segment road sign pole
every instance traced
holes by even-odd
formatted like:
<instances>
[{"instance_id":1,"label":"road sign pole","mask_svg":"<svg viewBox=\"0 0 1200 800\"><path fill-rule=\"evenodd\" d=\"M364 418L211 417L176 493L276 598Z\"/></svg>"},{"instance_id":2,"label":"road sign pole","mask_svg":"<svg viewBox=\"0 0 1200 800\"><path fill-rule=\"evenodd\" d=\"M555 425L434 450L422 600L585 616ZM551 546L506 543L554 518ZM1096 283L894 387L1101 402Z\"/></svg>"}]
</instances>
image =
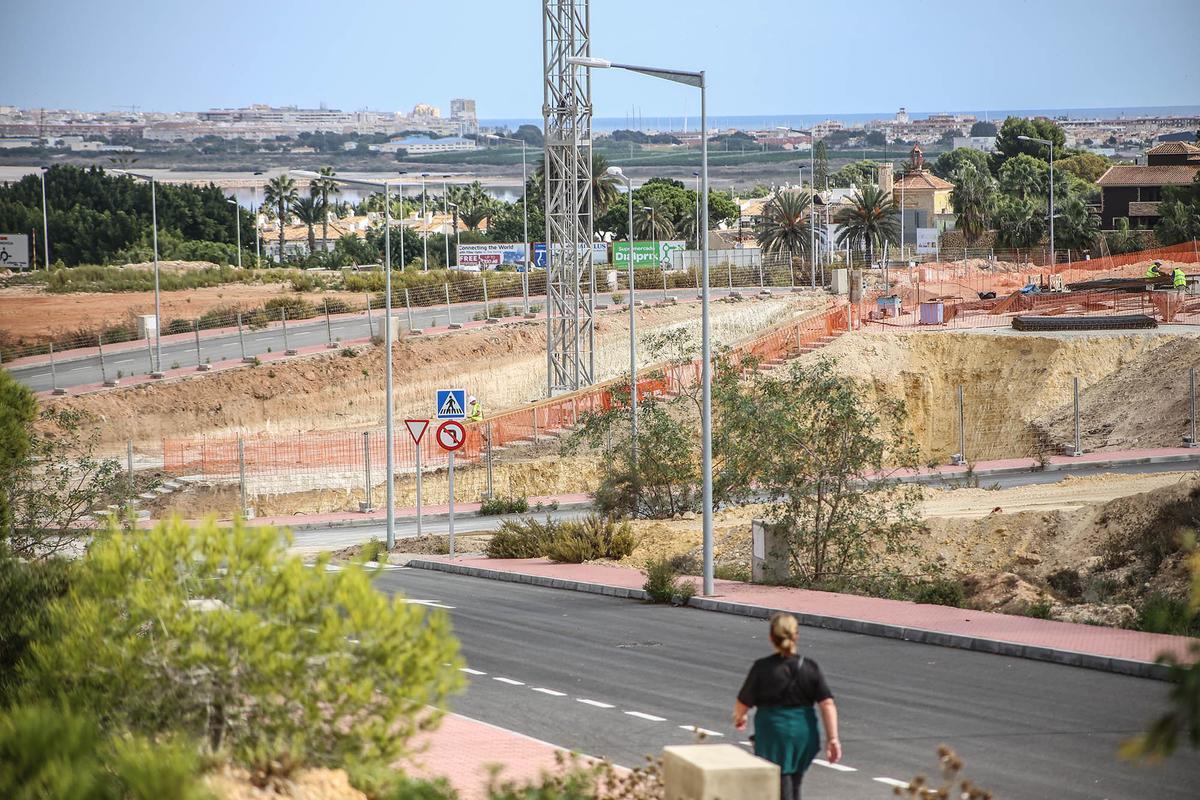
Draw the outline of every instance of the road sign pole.
<instances>
[{"instance_id":1,"label":"road sign pole","mask_svg":"<svg viewBox=\"0 0 1200 800\"><path fill-rule=\"evenodd\" d=\"M364 478L364 501L362 510L365 514L373 511L371 492L371 476L370 453L370 431L364 431L363 436Z\"/></svg>"},{"instance_id":2,"label":"road sign pole","mask_svg":"<svg viewBox=\"0 0 1200 800\"><path fill-rule=\"evenodd\" d=\"M286 309L281 309L282 319L282 329L285 352L285 356L290 356L297 355L297 351L291 348L288 343L287 330L287 316Z\"/></svg>"},{"instance_id":3,"label":"road sign pole","mask_svg":"<svg viewBox=\"0 0 1200 800\"><path fill-rule=\"evenodd\" d=\"M151 339L147 335L147 351L150 368L149 374L153 375L156 371L154 363L154 356Z\"/></svg>"},{"instance_id":4,"label":"road sign pole","mask_svg":"<svg viewBox=\"0 0 1200 800\"><path fill-rule=\"evenodd\" d=\"M455 556L454 504L455 451L450 451L448 461L448 523L449 545L449 555L452 560Z\"/></svg>"},{"instance_id":5,"label":"road sign pole","mask_svg":"<svg viewBox=\"0 0 1200 800\"><path fill-rule=\"evenodd\" d=\"M369 333L369 338L374 339L374 330L370 295L368 294L366 298L366 309Z\"/></svg>"},{"instance_id":6,"label":"road sign pole","mask_svg":"<svg viewBox=\"0 0 1200 800\"><path fill-rule=\"evenodd\" d=\"M237 327L238 331L239 345L241 353L241 359L244 363L249 361L246 354L242 324L242 319L241 314L239 311L236 316Z\"/></svg>"},{"instance_id":7,"label":"road sign pole","mask_svg":"<svg viewBox=\"0 0 1200 800\"><path fill-rule=\"evenodd\" d=\"M204 363L202 359L200 335L199 334L198 319L193 324L194 328L195 346L196 351L197 371L207 371L210 369L210 365Z\"/></svg>"},{"instance_id":8,"label":"road sign pole","mask_svg":"<svg viewBox=\"0 0 1200 800\"><path fill-rule=\"evenodd\" d=\"M339 342L335 341L332 334L331 320L329 308L327 299L324 302L324 307L327 331L327 349L334 349L339 346Z\"/></svg>"},{"instance_id":9,"label":"road sign pole","mask_svg":"<svg viewBox=\"0 0 1200 800\"><path fill-rule=\"evenodd\" d=\"M409 289L405 287L405 303L406 307L409 332L410 334L415 333L410 299Z\"/></svg>"},{"instance_id":10,"label":"road sign pole","mask_svg":"<svg viewBox=\"0 0 1200 800\"><path fill-rule=\"evenodd\" d=\"M448 327L453 327L452 312L448 283L444 283L445 298L447 309L447 317Z\"/></svg>"},{"instance_id":11,"label":"road sign pole","mask_svg":"<svg viewBox=\"0 0 1200 800\"><path fill-rule=\"evenodd\" d=\"M486 448L485 452L486 460L487 496L490 500L494 495L493 465L492 452L492 430L490 421L485 423L486 439Z\"/></svg>"},{"instance_id":12,"label":"road sign pole","mask_svg":"<svg viewBox=\"0 0 1200 800\"><path fill-rule=\"evenodd\" d=\"M102 334L98 334L97 340L98 348L98 355L102 381L102 385L106 387L112 387L117 385L115 381L110 381L108 378L104 359Z\"/></svg>"},{"instance_id":13,"label":"road sign pole","mask_svg":"<svg viewBox=\"0 0 1200 800\"><path fill-rule=\"evenodd\" d=\"M415 479L416 485L416 533L418 537L422 537L422 475L421 448L419 442L415 446L416 453L415 462L416 475Z\"/></svg>"}]
</instances>

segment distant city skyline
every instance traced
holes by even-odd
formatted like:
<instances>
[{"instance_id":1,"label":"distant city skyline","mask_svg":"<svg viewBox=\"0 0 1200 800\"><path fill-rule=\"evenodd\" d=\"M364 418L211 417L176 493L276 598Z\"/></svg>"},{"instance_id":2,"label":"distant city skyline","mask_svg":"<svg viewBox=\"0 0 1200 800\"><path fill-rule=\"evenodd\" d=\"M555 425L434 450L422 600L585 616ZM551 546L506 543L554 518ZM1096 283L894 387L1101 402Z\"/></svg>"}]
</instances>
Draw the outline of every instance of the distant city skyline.
<instances>
[{"instance_id":1,"label":"distant city skyline","mask_svg":"<svg viewBox=\"0 0 1200 800\"><path fill-rule=\"evenodd\" d=\"M592 0L592 53L622 61L709 70L712 116L827 116L893 113L902 104L915 113L988 109L1070 109L1187 106L1196 102L1197 68L1190 40L1200 28L1200 5L1190 0L1145 0L1132 15L1124 3L1077 0L976 5L935 0L900 3L870 0L853 8L816 6L799 11L789 0L751 0L735 5L714 0L680 3ZM259 104L399 111L427 102L447 112L451 97L475 97L480 119L538 119L541 101L541 4L464 0L451 20L441 6L369 0L344 10L305 0L280 7L222 0L190 5L109 0L102 14L80 0L42 0L6 10L6 79L0 87L0 105L106 111L137 106L146 111L196 111ZM597 117L695 117L698 111L692 91L611 71L594 76L593 95ZM1129 46L1136 32L1153 34L1153 51Z\"/></svg>"}]
</instances>

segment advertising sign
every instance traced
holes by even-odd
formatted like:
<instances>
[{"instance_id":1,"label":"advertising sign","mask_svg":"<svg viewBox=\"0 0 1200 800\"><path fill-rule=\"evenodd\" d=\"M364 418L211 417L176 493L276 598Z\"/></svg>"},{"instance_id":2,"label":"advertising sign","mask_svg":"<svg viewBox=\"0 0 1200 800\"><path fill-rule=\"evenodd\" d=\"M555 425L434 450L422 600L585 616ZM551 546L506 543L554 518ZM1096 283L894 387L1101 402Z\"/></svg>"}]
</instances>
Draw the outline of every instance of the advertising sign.
<instances>
[{"instance_id":1,"label":"advertising sign","mask_svg":"<svg viewBox=\"0 0 1200 800\"><path fill-rule=\"evenodd\" d=\"M916 252L922 254L936 254L938 251L939 239L939 231L935 228L916 228Z\"/></svg>"},{"instance_id":2,"label":"advertising sign","mask_svg":"<svg viewBox=\"0 0 1200 800\"><path fill-rule=\"evenodd\" d=\"M30 267L28 235L20 234L0 234L0 269L19 270L24 270Z\"/></svg>"},{"instance_id":3,"label":"advertising sign","mask_svg":"<svg viewBox=\"0 0 1200 800\"><path fill-rule=\"evenodd\" d=\"M604 264L608 263L608 244L601 242L591 244L592 255L591 264ZM546 243L534 243L532 265L537 268L546 268ZM582 253L587 245L580 245Z\"/></svg>"},{"instance_id":4,"label":"advertising sign","mask_svg":"<svg viewBox=\"0 0 1200 800\"><path fill-rule=\"evenodd\" d=\"M678 250L685 250L688 243L681 241L634 241L634 267L656 267L660 266L668 268L672 265L671 252ZM628 266L629 250L629 242L613 242L613 266Z\"/></svg>"},{"instance_id":5,"label":"advertising sign","mask_svg":"<svg viewBox=\"0 0 1200 800\"><path fill-rule=\"evenodd\" d=\"M467 243L458 245L458 266L464 269L475 271L496 268L503 265L522 266L525 258L525 245L521 243Z\"/></svg>"}]
</instances>

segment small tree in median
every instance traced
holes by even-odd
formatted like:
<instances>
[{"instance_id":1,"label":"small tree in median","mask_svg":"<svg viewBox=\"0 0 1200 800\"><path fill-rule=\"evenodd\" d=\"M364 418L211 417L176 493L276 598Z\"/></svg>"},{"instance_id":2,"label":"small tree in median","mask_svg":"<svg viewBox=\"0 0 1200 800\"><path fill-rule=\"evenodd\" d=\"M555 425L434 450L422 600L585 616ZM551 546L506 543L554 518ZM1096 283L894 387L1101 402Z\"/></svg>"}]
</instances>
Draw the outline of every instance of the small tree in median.
<instances>
[{"instance_id":1,"label":"small tree in median","mask_svg":"<svg viewBox=\"0 0 1200 800\"><path fill-rule=\"evenodd\" d=\"M824 358L811 367L796 363L780 378L756 371L743 381L733 369L722 365L713 387L718 410L713 449L721 455L715 496L744 501L759 493L769 501L768 521L782 526L787 540L792 571L800 580L811 585L860 573L878 554L904 551L917 521L915 513L921 490L916 486L900 484L887 476L893 468L916 468L919 455L904 426L903 403L883 400L873 408L866 404L850 378L837 374L832 363Z\"/></svg>"}]
</instances>

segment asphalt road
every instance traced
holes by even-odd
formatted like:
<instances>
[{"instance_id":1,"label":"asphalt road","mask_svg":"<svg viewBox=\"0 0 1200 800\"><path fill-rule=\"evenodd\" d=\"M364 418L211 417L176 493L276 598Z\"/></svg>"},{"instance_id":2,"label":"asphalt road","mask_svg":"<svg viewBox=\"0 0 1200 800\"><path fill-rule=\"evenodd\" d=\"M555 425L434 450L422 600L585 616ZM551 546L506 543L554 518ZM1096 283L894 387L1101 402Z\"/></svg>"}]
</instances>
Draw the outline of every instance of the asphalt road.
<instances>
[{"instance_id":1,"label":"asphalt road","mask_svg":"<svg viewBox=\"0 0 1200 800\"><path fill-rule=\"evenodd\" d=\"M891 787L878 779L900 781L933 771L938 744L949 743L967 763L964 775L1004 800L1129 800L1194 798L1200 777L1200 761L1187 752L1150 768L1118 762L1113 750L1165 706L1168 684L1057 665L803 627L800 652L819 662L838 700L846 772L815 764L805 781L805 797L841 800L891 797ZM691 743L696 735L680 726L695 726L717 733L709 741L738 742L747 738L728 723L732 701L752 659L769 653L765 622L734 616L416 570L383 571L376 581L381 589L448 609L469 669L469 688L450 702L456 712L568 748L635 766L666 745Z\"/></svg>"},{"instance_id":2,"label":"asphalt road","mask_svg":"<svg viewBox=\"0 0 1200 800\"><path fill-rule=\"evenodd\" d=\"M367 339L374 332L381 332L382 310L375 310L369 323L365 312L332 320L328 332L324 318L288 324L287 346L296 349L329 343L329 332L335 340ZM53 377L49 362L11 368L10 372L19 381L35 391L45 391L57 386L63 388L102 382L99 356L68 358L56 362ZM199 363L242 358L242 347L237 333L206 335L202 332L199 360L194 337L162 342L162 368L195 367ZM105 353L105 371L108 377L143 375L151 373L151 355L143 343L142 347ZM279 353L285 350L282 328L276 324L266 329L252 330L247 327L243 331L246 357L260 356L270 352ZM447 323L446 307L413 308L412 319L415 328L430 327L435 316L440 326ZM454 305L453 322L470 322L474 315L483 311L483 303ZM408 326L408 314L402 309L393 312L404 328ZM507 298L502 301L511 307L513 299Z\"/></svg>"}]
</instances>

